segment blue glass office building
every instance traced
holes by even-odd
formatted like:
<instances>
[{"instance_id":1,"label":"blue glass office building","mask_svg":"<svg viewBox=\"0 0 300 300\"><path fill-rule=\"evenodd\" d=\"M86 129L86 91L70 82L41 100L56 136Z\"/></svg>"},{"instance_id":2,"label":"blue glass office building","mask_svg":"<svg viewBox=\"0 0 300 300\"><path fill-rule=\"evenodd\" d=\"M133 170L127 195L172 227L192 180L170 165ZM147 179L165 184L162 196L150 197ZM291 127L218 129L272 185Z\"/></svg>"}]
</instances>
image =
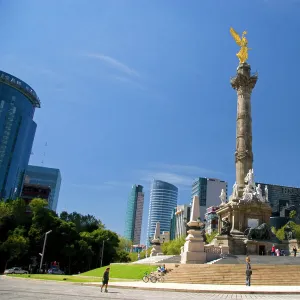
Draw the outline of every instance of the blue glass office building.
<instances>
[{"instance_id":1,"label":"blue glass office building","mask_svg":"<svg viewBox=\"0 0 300 300\"><path fill-rule=\"evenodd\" d=\"M149 210L148 223L147 237L148 241L153 238L155 230L156 223L160 221L160 227L161 233L164 231L169 232L171 224L171 216L172 212L177 205L178 193L178 188L171 184L163 181L157 180L153 180L151 185L150 198Z\"/></svg>"},{"instance_id":2,"label":"blue glass office building","mask_svg":"<svg viewBox=\"0 0 300 300\"><path fill-rule=\"evenodd\" d=\"M31 87L21 80L7 73L0 71L0 198L8 199L9 198L13 199L19 196L22 190L22 186L25 172L29 161L36 129L36 124L33 119L35 108L40 107L40 101L35 92Z\"/></svg>"},{"instance_id":3,"label":"blue glass office building","mask_svg":"<svg viewBox=\"0 0 300 300\"><path fill-rule=\"evenodd\" d=\"M125 226L124 237L129 240L133 242L133 245L137 245L140 244L142 224L143 211L144 199L143 186L139 185L133 185L128 199L127 206Z\"/></svg>"},{"instance_id":4,"label":"blue glass office building","mask_svg":"<svg viewBox=\"0 0 300 300\"><path fill-rule=\"evenodd\" d=\"M26 171L25 179L24 182L29 184L33 184L37 185L46 186L50 187L51 190L50 195L48 201L48 206L50 210L56 211L59 195L61 183L62 177L61 179L61 174L59 169L37 166L29 165Z\"/></svg>"}]
</instances>

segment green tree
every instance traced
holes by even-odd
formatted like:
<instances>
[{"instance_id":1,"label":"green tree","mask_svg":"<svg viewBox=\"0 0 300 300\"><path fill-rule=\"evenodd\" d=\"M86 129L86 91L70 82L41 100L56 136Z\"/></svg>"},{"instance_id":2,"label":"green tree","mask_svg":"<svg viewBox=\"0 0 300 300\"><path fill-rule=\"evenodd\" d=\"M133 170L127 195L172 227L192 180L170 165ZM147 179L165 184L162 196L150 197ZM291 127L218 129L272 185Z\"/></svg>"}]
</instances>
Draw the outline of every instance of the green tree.
<instances>
[{"instance_id":1,"label":"green tree","mask_svg":"<svg viewBox=\"0 0 300 300\"><path fill-rule=\"evenodd\" d=\"M181 247L184 245L185 241L185 237L181 237L176 239L175 239L168 242L163 243L162 246L162 250L165 255L179 255L181 252Z\"/></svg>"},{"instance_id":2,"label":"green tree","mask_svg":"<svg viewBox=\"0 0 300 300\"><path fill-rule=\"evenodd\" d=\"M19 258L25 255L28 249L29 244L27 238L23 236L24 232L22 228L16 228L1 245L0 248L1 251L4 255L6 260L5 267L6 269L7 263L17 258Z\"/></svg>"},{"instance_id":3,"label":"green tree","mask_svg":"<svg viewBox=\"0 0 300 300\"><path fill-rule=\"evenodd\" d=\"M292 210L289 214L289 218L292 219L294 219L295 218L297 214L296 210Z\"/></svg>"},{"instance_id":4,"label":"green tree","mask_svg":"<svg viewBox=\"0 0 300 300\"><path fill-rule=\"evenodd\" d=\"M27 204L21 199L16 200L0 201L0 274L8 262L21 266L26 266L33 263L38 269L40 258L39 254L42 250L46 231L52 230L47 237L44 260L46 267L50 267L50 262L57 261L62 270L69 273L76 273L99 267L103 249L103 266L115 261L128 261L128 254L123 249L128 246L128 241L118 237L117 234L107 229L100 220L91 215L82 215L76 212L71 213L63 212L59 216L54 212L48 209L48 203L42 199L33 199L29 205L29 213Z\"/></svg>"},{"instance_id":5,"label":"green tree","mask_svg":"<svg viewBox=\"0 0 300 300\"><path fill-rule=\"evenodd\" d=\"M206 234L206 241L209 245L211 243L214 238L218 235L218 232L216 231L214 231L210 234Z\"/></svg>"},{"instance_id":6,"label":"green tree","mask_svg":"<svg viewBox=\"0 0 300 300\"><path fill-rule=\"evenodd\" d=\"M104 229L105 227L101 221L97 219L93 216L88 214L89 215L82 215L76 212L74 212L70 214L65 211L63 211L60 215L60 219L61 219L67 222L72 222L75 224L77 232L82 232L84 231L91 232L97 229Z\"/></svg>"},{"instance_id":7,"label":"green tree","mask_svg":"<svg viewBox=\"0 0 300 300\"><path fill-rule=\"evenodd\" d=\"M121 236L118 236L119 240L119 241L118 249L120 250L129 252L130 251L133 244L132 241Z\"/></svg>"},{"instance_id":8,"label":"green tree","mask_svg":"<svg viewBox=\"0 0 300 300\"><path fill-rule=\"evenodd\" d=\"M290 221L290 222L282 227L283 228L278 229L276 233L276 237L280 240L284 240L285 239L285 235L284 230L288 225L294 230L296 239L299 241L300 239L300 225L299 225L294 222Z\"/></svg>"}]
</instances>

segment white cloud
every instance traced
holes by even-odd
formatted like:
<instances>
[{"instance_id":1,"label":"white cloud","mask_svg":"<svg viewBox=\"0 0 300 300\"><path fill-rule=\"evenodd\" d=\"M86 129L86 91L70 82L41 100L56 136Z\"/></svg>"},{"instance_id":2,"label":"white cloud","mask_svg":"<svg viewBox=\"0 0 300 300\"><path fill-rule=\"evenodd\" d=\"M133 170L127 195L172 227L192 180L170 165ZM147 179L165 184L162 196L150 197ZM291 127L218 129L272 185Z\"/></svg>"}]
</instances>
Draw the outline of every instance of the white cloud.
<instances>
[{"instance_id":1,"label":"white cloud","mask_svg":"<svg viewBox=\"0 0 300 300\"><path fill-rule=\"evenodd\" d=\"M71 185L77 188L99 190L106 190L120 188L125 188L129 191L133 184L142 184L147 191L150 186L151 182L154 179L165 181L175 185L181 190L190 190L194 179L198 177L215 177L223 179L219 177L223 174L220 172L216 171L191 165L170 164L160 163L151 163L147 168L139 170L133 172L133 174L127 174L131 177L128 179L133 181L107 181L94 184L73 184Z\"/></svg>"},{"instance_id":2,"label":"white cloud","mask_svg":"<svg viewBox=\"0 0 300 300\"><path fill-rule=\"evenodd\" d=\"M159 163L156 163L152 164L152 167L158 169L170 170L174 172L176 172L194 175L197 176L204 176L204 177L209 175L216 174L214 175L220 174L218 175L222 174L221 172L200 167L191 165L169 164Z\"/></svg>"},{"instance_id":3,"label":"white cloud","mask_svg":"<svg viewBox=\"0 0 300 300\"><path fill-rule=\"evenodd\" d=\"M143 181L149 182L154 179L165 181L173 184L176 185L191 186L192 184L193 178L188 176L176 174L174 173L162 172L148 171L144 171L145 173L143 177L140 179Z\"/></svg>"},{"instance_id":4,"label":"white cloud","mask_svg":"<svg viewBox=\"0 0 300 300\"><path fill-rule=\"evenodd\" d=\"M92 58L100 60L104 62L113 68L117 69L117 70L131 76L140 77L139 73L135 70L131 68L125 64L119 61L112 57L101 54L88 54L85 56Z\"/></svg>"},{"instance_id":5,"label":"white cloud","mask_svg":"<svg viewBox=\"0 0 300 300\"><path fill-rule=\"evenodd\" d=\"M121 76L113 76L113 79L121 82L127 84L131 85L142 90L146 90L146 88L142 85L136 81L131 79L127 77Z\"/></svg>"},{"instance_id":6,"label":"white cloud","mask_svg":"<svg viewBox=\"0 0 300 300\"><path fill-rule=\"evenodd\" d=\"M140 176L140 180L149 183L154 179L161 180L168 182L175 185L175 186L180 187L181 190L186 189L190 189L192 185L193 180L198 177L209 177L209 175L221 175L221 172L211 170L190 165L169 164L159 163L153 163L149 169L139 171Z\"/></svg>"}]
</instances>

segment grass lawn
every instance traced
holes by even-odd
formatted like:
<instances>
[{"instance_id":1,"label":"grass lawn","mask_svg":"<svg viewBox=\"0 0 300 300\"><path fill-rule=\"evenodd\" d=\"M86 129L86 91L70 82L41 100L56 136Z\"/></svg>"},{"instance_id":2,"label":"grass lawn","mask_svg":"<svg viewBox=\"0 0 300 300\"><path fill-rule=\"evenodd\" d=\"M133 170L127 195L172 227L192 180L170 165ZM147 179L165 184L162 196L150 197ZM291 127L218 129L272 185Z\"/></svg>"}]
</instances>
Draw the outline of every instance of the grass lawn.
<instances>
[{"instance_id":1,"label":"grass lawn","mask_svg":"<svg viewBox=\"0 0 300 300\"><path fill-rule=\"evenodd\" d=\"M111 265L110 266L110 278L129 279L141 280L145 273L146 272L150 273L151 272L156 270L157 266L153 266L136 264L113 264ZM98 268L81 274L82 276L86 276L101 277L101 279L104 272L107 267L101 267L103 268Z\"/></svg>"},{"instance_id":2,"label":"grass lawn","mask_svg":"<svg viewBox=\"0 0 300 300\"><path fill-rule=\"evenodd\" d=\"M50 280L58 281L75 282L102 282L102 276L104 272L107 267L103 267L99 268L75 276L69 275L64 275L42 274L24 274L20 275L14 274L7 275L13 277L18 277L31 279ZM145 273L146 272L151 272L156 270L156 266L143 265L125 264L114 264L110 266L110 281L126 281L141 280Z\"/></svg>"}]
</instances>

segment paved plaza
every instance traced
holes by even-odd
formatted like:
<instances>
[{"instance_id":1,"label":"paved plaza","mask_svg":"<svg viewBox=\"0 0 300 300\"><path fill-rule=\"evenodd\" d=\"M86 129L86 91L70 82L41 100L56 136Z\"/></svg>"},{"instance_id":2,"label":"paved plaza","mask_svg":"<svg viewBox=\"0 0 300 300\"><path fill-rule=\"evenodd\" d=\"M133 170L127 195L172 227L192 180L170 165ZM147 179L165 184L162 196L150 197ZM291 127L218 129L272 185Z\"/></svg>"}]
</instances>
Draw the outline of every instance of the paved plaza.
<instances>
[{"instance_id":1,"label":"paved plaza","mask_svg":"<svg viewBox=\"0 0 300 300\"><path fill-rule=\"evenodd\" d=\"M202 300L211 299L269 299L294 300L299 299L299 295L278 295L238 294L199 293L181 292L153 291L147 291L127 289L110 288L108 293L101 293L99 287L78 285L74 284L49 281L27 280L21 279L7 278L3 276L0 276L0 290L1 300L24 300L22 299L39 300L50 299L55 300L62 299L66 300L101 299L122 299L126 300L149 299L161 300L172 299L200 299Z\"/></svg>"}]
</instances>

